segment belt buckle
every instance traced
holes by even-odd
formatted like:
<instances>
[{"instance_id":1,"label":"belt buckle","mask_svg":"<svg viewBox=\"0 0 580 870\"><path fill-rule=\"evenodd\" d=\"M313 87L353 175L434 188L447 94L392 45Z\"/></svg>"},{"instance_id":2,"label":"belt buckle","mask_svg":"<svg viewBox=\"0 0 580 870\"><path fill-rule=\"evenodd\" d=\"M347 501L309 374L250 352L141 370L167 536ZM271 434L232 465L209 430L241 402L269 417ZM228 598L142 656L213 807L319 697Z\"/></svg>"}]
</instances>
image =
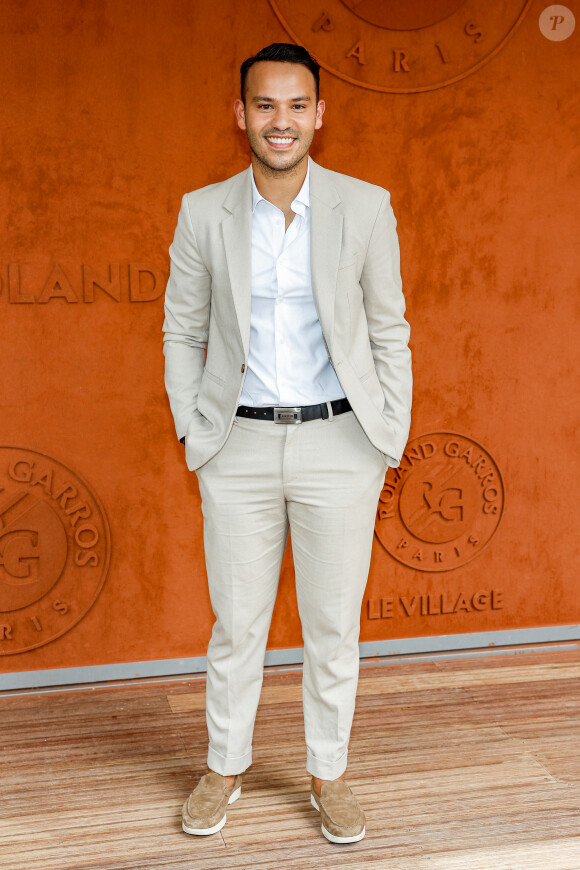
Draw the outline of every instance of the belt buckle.
<instances>
[{"instance_id":1,"label":"belt buckle","mask_svg":"<svg viewBox=\"0 0 580 870\"><path fill-rule=\"evenodd\" d=\"M300 407L278 407L273 409L275 423L289 424L302 423L302 411Z\"/></svg>"}]
</instances>

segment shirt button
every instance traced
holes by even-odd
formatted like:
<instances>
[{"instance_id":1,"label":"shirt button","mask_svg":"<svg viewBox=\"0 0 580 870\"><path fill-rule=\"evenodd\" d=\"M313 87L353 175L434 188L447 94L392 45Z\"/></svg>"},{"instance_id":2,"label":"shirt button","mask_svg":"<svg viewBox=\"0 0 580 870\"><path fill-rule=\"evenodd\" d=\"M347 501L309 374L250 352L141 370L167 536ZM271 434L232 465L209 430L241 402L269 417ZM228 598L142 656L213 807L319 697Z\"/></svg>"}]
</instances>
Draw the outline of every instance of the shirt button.
<instances>
[{"instance_id":1,"label":"shirt button","mask_svg":"<svg viewBox=\"0 0 580 870\"><path fill-rule=\"evenodd\" d=\"M241 373L244 373L245 371L245 364L242 364L241 369Z\"/></svg>"}]
</instances>

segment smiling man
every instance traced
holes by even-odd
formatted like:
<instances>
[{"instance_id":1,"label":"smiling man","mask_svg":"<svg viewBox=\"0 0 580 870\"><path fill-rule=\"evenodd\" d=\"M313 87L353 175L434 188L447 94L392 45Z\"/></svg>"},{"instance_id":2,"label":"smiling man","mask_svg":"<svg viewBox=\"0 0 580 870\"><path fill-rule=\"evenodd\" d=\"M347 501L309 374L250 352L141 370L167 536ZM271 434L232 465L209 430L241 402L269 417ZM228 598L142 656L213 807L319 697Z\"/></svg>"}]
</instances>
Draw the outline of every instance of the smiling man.
<instances>
[{"instance_id":1,"label":"smiling man","mask_svg":"<svg viewBox=\"0 0 580 870\"><path fill-rule=\"evenodd\" d=\"M198 475L204 520L204 542L210 598L216 619L207 651L206 715L209 737L208 768L183 807L183 830L196 836L216 833L226 821L226 808L241 795L242 773L251 765L253 728L262 682L265 649L287 537L291 529L298 605L304 644L303 695L307 771L311 776L310 802L320 812L323 835L333 843L353 843L365 835L365 815L344 779L359 669L360 610L368 574L376 509L387 466L398 466L410 430L411 364L394 217L386 190L318 166L307 156L315 131L321 127L326 104L319 97L319 66L303 47L282 43L268 46L241 65L241 97L233 105L239 127L247 132L252 166L232 178L185 195L171 249L171 271L166 293L164 333L167 389L179 439L185 444L187 466Z\"/></svg>"}]
</instances>

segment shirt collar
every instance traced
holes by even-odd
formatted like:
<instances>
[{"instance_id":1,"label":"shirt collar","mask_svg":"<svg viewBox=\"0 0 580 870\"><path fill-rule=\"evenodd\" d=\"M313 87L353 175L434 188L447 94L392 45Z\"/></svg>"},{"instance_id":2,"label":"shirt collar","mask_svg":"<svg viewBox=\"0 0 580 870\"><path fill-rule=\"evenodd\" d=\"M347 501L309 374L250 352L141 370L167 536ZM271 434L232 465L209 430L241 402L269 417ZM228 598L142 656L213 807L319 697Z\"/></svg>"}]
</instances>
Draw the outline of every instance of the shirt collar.
<instances>
[{"instance_id":1,"label":"shirt collar","mask_svg":"<svg viewBox=\"0 0 580 870\"><path fill-rule=\"evenodd\" d=\"M309 163L305 179L299 192L291 204L291 207L294 212L304 217L306 212L305 210L310 207L309 183L310 163ZM254 212L257 206L260 201L268 202L258 191L255 181L252 167L250 167L251 172L252 194L252 211Z\"/></svg>"}]
</instances>

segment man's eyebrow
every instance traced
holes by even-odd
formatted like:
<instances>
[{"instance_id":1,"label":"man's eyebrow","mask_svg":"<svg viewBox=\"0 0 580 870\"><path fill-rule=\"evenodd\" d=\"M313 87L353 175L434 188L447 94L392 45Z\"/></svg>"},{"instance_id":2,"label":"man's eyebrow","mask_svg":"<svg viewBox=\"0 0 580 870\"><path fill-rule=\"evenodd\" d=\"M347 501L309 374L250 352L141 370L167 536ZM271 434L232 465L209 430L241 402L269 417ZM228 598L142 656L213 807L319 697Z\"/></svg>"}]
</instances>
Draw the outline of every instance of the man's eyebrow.
<instances>
[{"instance_id":1,"label":"man's eyebrow","mask_svg":"<svg viewBox=\"0 0 580 870\"><path fill-rule=\"evenodd\" d=\"M251 102L265 102L272 103L278 101L272 97L258 95L252 98ZM311 101L311 97L307 96L298 96L296 97L292 97L289 102L304 102Z\"/></svg>"}]
</instances>

